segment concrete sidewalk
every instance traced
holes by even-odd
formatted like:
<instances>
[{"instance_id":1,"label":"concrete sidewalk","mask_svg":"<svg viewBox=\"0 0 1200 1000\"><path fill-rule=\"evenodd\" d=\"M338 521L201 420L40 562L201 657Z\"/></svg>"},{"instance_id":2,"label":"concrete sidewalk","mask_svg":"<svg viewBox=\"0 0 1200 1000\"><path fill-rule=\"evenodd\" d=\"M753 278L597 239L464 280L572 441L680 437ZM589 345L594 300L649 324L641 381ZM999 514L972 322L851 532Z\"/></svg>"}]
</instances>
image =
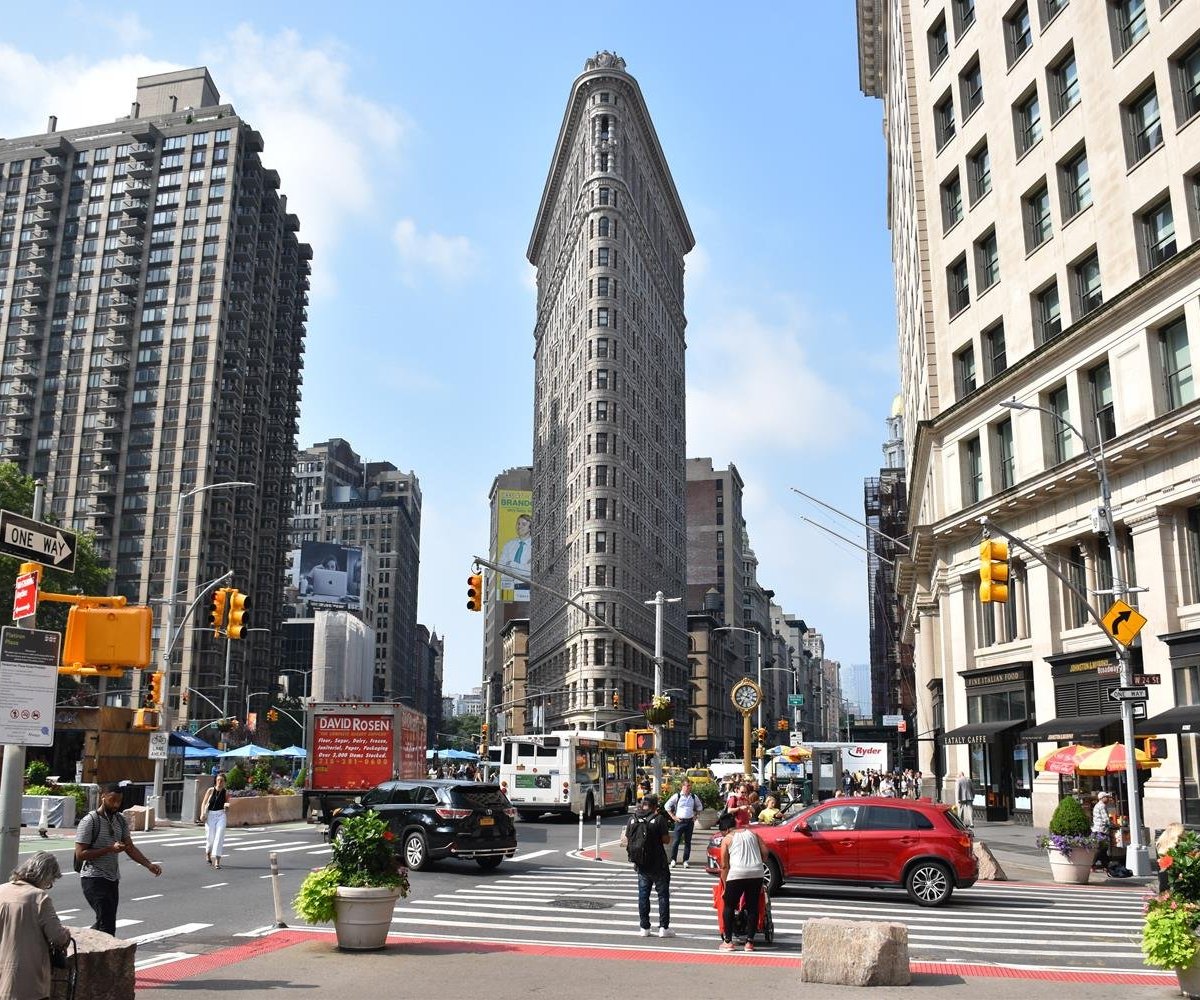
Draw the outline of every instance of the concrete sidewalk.
<instances>
[{"instance_id":1,"label":"concrete sidewalk","mask_svg":"<svg viewBox=\"0 0 1200 1000\"><path fill-rule=\"evenodd\" d=\"M860 989L801 983L799 954L679 952L669 948L604 948L426 940L393 935L383 952L338 952L332 933L281 931L243 945L141 971L137 978L139 1000L163 1000L172 994L184 994L191 1000L256 997L266 990L319 991L344 996L377 997L393 996L501 1000L536 998L632 996L663 992L680 993L694 1000L771 995L785 990L787 996L813 999L862 994ZM1062 1000L1063 996L1086 996L1091 1000L1164 1000L1178 993L1174 975L998 969L978 966L913 963L913 986L879 993L914 1000L984 996L991 1000Z\"/></svg>"},{"instance_id":2,"label":"concrete sidewalk","mask_svg":"<svg viewBox=\"0 0 1200 1000\"><path fill-rule=\"evenodd\" d=\"M997 859L1010 880L1026 882L1052 882L1046 851L1035 846L1036 838L1047 830L1006 822L999 823L977 822L974 829L976 839L986 845ZM1157 877L1114 879L1100 873L1093 873L1090 885L1108 885L1121 888L1146 888L1157 892Z\"/></svg>"}]
</instances>

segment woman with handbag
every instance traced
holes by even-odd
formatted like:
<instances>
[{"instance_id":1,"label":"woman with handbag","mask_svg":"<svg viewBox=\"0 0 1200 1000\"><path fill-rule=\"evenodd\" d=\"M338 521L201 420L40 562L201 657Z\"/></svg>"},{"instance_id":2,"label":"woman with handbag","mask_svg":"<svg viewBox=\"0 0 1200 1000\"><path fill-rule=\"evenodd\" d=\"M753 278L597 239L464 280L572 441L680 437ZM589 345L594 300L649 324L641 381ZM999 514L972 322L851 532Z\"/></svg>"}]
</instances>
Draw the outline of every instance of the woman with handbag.
<instances>
[{"instance_id":1,"label":"woman with handbag","mask_svg":"<svg viewBox=\"0 0 1200 1000\"><path fill-rule=\"evenodd\" d=\"M205 793L201 806L201 819L205 826L205 861L217 869L221 869L221 861L224 851L224 839L227 823L226 809L228 808L227 793L224 775L218 775L213 784Z\"/></svg>"},{"instance_id":2,"label":"woman with handbag","mask_svg":"<svg viewBox=\"0 0 1200 1000\"><path fill-rule=\"evenodd\" d=\"M71 939L71 932L61 924L48 892L62 873L56 857L49 852L39 851L27 858L12 874L9 882L0 887L0 996L13 1000L43 1000L51 994L51 951L65 949Z\"/></svg>"}]
</instances>

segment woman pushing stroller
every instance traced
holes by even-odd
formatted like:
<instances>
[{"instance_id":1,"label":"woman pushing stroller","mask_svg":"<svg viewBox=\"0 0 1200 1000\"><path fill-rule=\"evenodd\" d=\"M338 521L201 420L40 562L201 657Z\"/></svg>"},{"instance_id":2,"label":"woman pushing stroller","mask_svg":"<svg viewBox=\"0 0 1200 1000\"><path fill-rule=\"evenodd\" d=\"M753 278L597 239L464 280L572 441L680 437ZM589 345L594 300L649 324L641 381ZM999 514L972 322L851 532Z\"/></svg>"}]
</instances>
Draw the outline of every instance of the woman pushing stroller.
<instances>
[{"instance_id":1,"label":"woman pushing stroller","mask_svg":"<svg viewBox=\"0 0 1200 1000\"><path fill-rule=\"evenodd\" d=\"M760 900L763 893L763 861L758 835L747 827L737 827L735 817L726 813L718 820L718 829L724 834L720 847L719 864L723 903L720 925L722 941L719 947L722 951L734 951L733 937L735 917L740 908L746 915L746 952L754 951L754 934L759 925Z\"/></svg>"}]
</instances>

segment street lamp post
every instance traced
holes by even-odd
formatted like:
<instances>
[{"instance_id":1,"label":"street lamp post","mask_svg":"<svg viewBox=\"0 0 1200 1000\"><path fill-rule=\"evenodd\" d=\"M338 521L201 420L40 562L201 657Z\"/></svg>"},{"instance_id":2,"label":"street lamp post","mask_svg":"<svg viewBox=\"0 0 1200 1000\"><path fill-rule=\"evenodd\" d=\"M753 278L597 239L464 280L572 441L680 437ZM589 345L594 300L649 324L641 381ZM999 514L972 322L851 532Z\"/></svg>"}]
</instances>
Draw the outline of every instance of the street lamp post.
<instances>
[{"instance_id":1,"label":"street lamp post","mask_svg":"<svg viewBox=\"0 0 1200 1000\"><path fill-rule=\"evenodd\" d=\"M1097 431L1097 445L1094 449L1083 433L1070 420L1050 408L1020 402L1015 399L1001 400L1001 405L1012 410L1036 410L1049 415L1069 429L1082 443L1098 478L1101 502L1097 532L1106 536L1112 559L1112 582L1111 597L1122 600L1133 592L1123 576L1120 539L1114 528L1111 491L1103 449L1103 436ZM1137 780L1134 735L1134 702L1123 699L1120 704L1126 762L1125 768L1130 826L1129 868L1139 877L1151 875L1148 848L1143 839L1141 796ZM1118 655L1120 684L1125 688L1130 687L1133 681L1132 664L1129 646L1112 639Z\"/></svg>"},{"instance_id":2,"label":"street lamp post","mask_svg":"<svg viewBox=\"0 0 1200 1000\"><path fill-rule=\"evenodd\" d=\"M663 693L663 665L664 661L663 642L665 604L670 603L677 603L681 601L681 597L666 598L660 589L653 599L643 603L655 606L654 684L654 693L656 697ZM661 724L652 726L655 732L655 746L654 783L655 794L659 793L662 784L663 726Z\"/></svg>"},{"instance_id":3,"label":"street lamp post","mask_svg":"<svg viewBox=\"0 0 1200 1000\"><path fill-rule=\"evenodd\" d=\"M181 495L176 505L174 531L170 571L164 596L165 600L164 628L160 642L162 646L162 703L160 707L160 730L170 732L172 726L169 695L170 691L171 660L175 642L174 629L175 606L178 599L178 582L182 535L182 519L184 502L197 494L213 489L252 488L257 484L241 481L214 483L199 487ZM154 797L156 806L160 804L163 791L164 761L158 758L155 763L154 780Z\"/></svg>"},{"instance_id":4,"label":"street lamp post","mask_svg":"<svg viewBox=\"0 0 1200 1000\"><path fill-rule=\"evenodd\" d=\"M760 630L739 626L718 626L712 632L727 631L737 631L749 634L753 634L756 638L756 679L761 694L763 669L762 654L762 634ZM757 729L763 729L763 706L761 695L757 708ZM759 780L761 784L763 774L763 767L761 757L759 763Z\"/></svg>"}]
</instances>

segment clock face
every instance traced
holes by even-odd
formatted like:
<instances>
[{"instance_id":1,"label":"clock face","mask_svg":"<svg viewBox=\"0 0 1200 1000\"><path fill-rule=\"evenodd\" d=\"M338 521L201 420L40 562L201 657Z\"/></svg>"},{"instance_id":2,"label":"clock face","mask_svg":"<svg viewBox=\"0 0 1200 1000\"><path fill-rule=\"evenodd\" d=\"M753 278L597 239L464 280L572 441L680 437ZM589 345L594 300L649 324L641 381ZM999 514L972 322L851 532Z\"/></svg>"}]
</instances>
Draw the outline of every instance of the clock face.
<instances>
[{"instance_id":1,"label":"clock face","mask_svg":"<svg viewBox=\"0 0 1200 1000\"><path fill-rule=\"evenodd\" d=\"M760 699L760 695L755 685L748 681L742 681L735 686L732 692L732 698L735 705L740 709L748 712L756 707Z\"/></svg>"}]
</instances>

